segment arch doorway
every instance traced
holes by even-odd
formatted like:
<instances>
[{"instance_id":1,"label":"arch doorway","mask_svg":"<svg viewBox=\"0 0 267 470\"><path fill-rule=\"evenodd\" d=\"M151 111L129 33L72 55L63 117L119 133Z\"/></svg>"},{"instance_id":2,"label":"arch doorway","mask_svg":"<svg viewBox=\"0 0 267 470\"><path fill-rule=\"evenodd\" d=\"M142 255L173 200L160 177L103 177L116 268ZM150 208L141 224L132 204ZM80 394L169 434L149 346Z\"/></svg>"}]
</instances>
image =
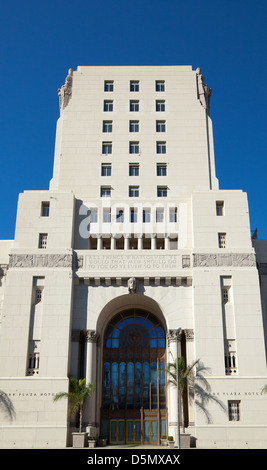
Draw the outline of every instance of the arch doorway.
<instances>
[{"instance_id":1,"label":"arch doorway","mask_svg":"<svg viewBox=\"0 0 267 470\"><path fill-rule=\"evenodd\" d=\"M166 356L166 334L163 326L156 316L147 311L139 309L127 309L113 317L105 329L103 347L103 384L101 414L101 433L108 439L110 444L139 443L146 443L155 444L159 443L161 434L166 434L167 427L166 384L164 369Z\"/></svg>"}]
</instances>

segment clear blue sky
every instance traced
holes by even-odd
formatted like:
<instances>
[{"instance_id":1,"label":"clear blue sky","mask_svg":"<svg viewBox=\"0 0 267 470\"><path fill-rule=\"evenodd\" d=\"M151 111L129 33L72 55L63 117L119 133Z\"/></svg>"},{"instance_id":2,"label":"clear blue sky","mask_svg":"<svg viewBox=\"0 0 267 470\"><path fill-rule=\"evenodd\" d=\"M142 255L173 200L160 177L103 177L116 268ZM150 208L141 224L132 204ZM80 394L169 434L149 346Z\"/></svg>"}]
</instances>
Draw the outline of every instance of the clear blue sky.
<instances>
[{"instance_id":1,"label":"clear blue sky","mask_svg":"<svg viewBox=\"0 0 267 470\"><path fill-rule=\"evenodd\" d=\"M211 115L213 121L217 175L221 189L242 189L248 193L251 229L258 227L259 238L267 238L266 152L267 146L266 118L267 112L267 63L266 59L267 41L267 0L141 0L104 0L100 1L80 0L0 0L0 62L1 66L0 109L0 156L1 160L0 173L1 200L0 209L0 239L12 239L14 235L18 194L23 191L48 189L52 175L56 121L59 115L57 89L64 83L69 67L76 69L78 65L190 65L201 68L208 86L212 88Z\"/></svg>"}]
</instances>

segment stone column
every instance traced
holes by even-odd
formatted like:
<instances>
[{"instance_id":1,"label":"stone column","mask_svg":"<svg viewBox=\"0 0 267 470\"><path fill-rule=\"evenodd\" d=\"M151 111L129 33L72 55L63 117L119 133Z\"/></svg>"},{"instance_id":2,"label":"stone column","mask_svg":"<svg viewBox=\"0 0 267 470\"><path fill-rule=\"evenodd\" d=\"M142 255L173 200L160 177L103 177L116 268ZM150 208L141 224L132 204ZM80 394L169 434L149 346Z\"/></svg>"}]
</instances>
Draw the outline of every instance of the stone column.
<instances>
[{"instance_id":1,"label":"stone column","mask_svg":"<svg viewBox=\"0 0 267 470\"><path fill-rule=\"evenodd\" d=\"M168 434L173 436L177 446L178 438L177 415L178 411L177 406L177 387L172 385L168 385L168 396L169 410L168 423L169 427ZM173 329L168 331L168 335L167 336L169 353L168 358L168 362L174 362L177 357L176 335L176 331L177 330ZM181 335L182 331L179 332L178 339L178 354L180 358L181 352Z\"/></svg>"},{"instance_id":2,"label":"stone column","mask_svg":"<svg viewBox=\"0 0 267 470\"><path fill-rule=\"evenodd\" d=\"M97 250L101 250L102 248L103 242L102 237L103 236L99 235L97 237Z\"/></svg>"},{"instance_id":3,"label":"stone column","mask_svg":"<svg viewBox=\"0 0 267 470\"><path fill-rule=\"evenodd\" d=\"M169 241L169 237L166 233L164 243L165 243L164 248L167 250L169 250L170 240Z\"/></svg>"},{"instance_id":4,"label":"stone column","mask_svg":"<svg viewBox=\"0 0 267 470\"><path fill-rule=\"evenodd\" d=\"M152 234L151 239L151 249L154 250L156 249L156 243L157 237L156 239L156 234Z\"/></svg>"},{"instance_id":5,"label":"stone column","mask_svg":"<svg viewBox=\"0 0 267 470\"><path fill-rule=\"evenodd\" d=\"M111 250L115 250L116 246L116 238L113 236L111 236Z\"/></svg>"},{"instance_id":6,"label":"stone column","mask_svg":"<svg viewBox=\"0 0 267 470\"><path fill-rule=\"evenodd\" d=\"M85 348L85 371L86 383L93 383L96 387L97 354L97 344L98 336L95 330L87 330L84 332ZM94 435L96 428L96 413L97 393L96 389L93 396L87 400L84 409L84 420L87 426L87 431L92 435Z\"/></svg>"},{"instance_id":7,"label":"stone column","mask_svg":"<svg viewBox=\"0 0 267 470\"><path fill-rule=\"evenodd\" d=\"M124 239L124 250L128 250L130 247L130 239L131 235L127 234L125 234Z\"/></svg>"},{"instance_id":8,"label":"stone column","mask_svg":"<svg viewBox=\"0 0 267 470\"><path fill-rule=\"evenodd\" d=\"M138 234L138 250L143 248L143 237L141 233L139 236Z\"/></svg>"}]
</instances>

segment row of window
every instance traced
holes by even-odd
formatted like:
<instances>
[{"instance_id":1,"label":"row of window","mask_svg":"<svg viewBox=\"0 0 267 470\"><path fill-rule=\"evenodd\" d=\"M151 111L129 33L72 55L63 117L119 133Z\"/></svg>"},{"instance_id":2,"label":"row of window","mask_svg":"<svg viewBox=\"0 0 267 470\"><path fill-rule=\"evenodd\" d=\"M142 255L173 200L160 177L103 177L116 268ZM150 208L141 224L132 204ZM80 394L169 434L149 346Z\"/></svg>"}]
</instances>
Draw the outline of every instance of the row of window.
<instances>
[{"instance_id":1,"label":"row of window","mask_svg":"<svg viewBox=\"0 0 267 470\"><path fill-rule=\"evenodd\" d=\"M140 84L139 80L130 80L129 87L129 91L132 92L139 92L140 90ZM113 80L105 80L104 83L104 91L107 92L113 92L115 89L115 85ZM155 91L158 92L164 92L165 90L165 81L163 80L156 80L155 83Z\"/></svg>"},{"instance_id":2,"label":"row of window","mask_svg":"<svg viewBox=\"0 0 267 470\"><path fill-rule=\"evenodd\" d=\"M156 166L156 175L159 176L167 176L167 164L165 163L157 163ZM111 176L112 172L112 167L111 163L102 163L101 168L101 176ZM129 166L129 176L139 176L139 173L140 167L139 163L130 163Z\"/></svg>"},{"instance_id":3,"label":"row of window","mask_svg":"<svg viewBox=\"0 0 267 470\"><path fill-rule=\"evenodd\" d=\"M105 120L102 125L102 129L103 133L112 133L113 129L113 121L111 120ZM131 132L138 133L140 129L140 124L139 120L130 120L129 123L129 132ZM166 121L164 120L156 120L156 132L166 132Z\"/></svg>"},{"instance_id":4,"label":"row of window","mask_svg":"<svg viewBox=\"0 0 267 470\"><path fill-rule=\"evenodd\" d=\"M50 202L45 201L41 203L41 216L48 217L50 212ZM139 176L139 164L132 163L129 167L129 176ZM216 201L216 216L224 216L224 201ZM166 176L167 168L167 164L157 164L157 176ZM102 164L101 175L104 176L111 176L111 164ZM226 245L226 233L219 233L218 235L220 248L224 248ZM158 187L159 192L158 195L163 194L159 191L166 187ZM112 187L102 187L103 189L107 189ZM169 220L173 222L177 220ZM177 209L174 210L177 212Z\"/></svg>"},{"instance_id":5,"label":"row of window","mask_svg":"<svg viewBox=\"0 0 267 470\"><path fill-rule=\"evenodd\" d=\"M139 100L130 100L129 105L129 111L132 112L139 112L140 110L140 104ZM155 111L158 112L164 112L166 111L165 100L160 99L162 100L156 100L155 103ZM112 100L104 100L103 109L104 112L113 112L114 110L114 101Z\"/></svg>"},{"instance_id":6,"label":"row of window","mask_svg":"<svg viewBox=\"0 0 267 470\"><path fill-rule=\"evenodd\" d=\"M129 153L132 154L140 154L141 150L139 141L132 141L130 142L129 143ZM102 142L102 154L107 155L111 155L113 147L112 142ZM166 141L157 141L156 144L156 153L159 154L166 154Z\"/></svg>"},{"instance_id":7,"label":"row of window","mask_svg":"<svg viewBox=\"0 0 267 470\"><path fill-rule=\"evenodd\" d=\"M152 220L151 208L144 208L142 211L142 219L144 223L150 223ZM155 215L155 219L158 224L164 222L164 208L156 208ZM129 221L132 223L137 223L138 219L138 212L137 208L130 208L129 213ZM119 223L123 223L125 220L125 211L120 208L116 208L116 221ZM173 223L177 222L177 208L173 207L169 209L168 213L169 215L169 222ZM111 208L103 208L103 223L111 223ZM92 208L89 213L90 215L90 223L98 223L98 208Z\"/></svg>"},{"instance_id":8,"label":"row of window","mask_svg":"<svg viewBox=\"0 0 267 470\"><path fill-rule=\"evenodd\" d=\"M133 186L129 186L128 191L128 196L131 197L139 197L140 193L140 189L139 185L135 185ZM107 185L103 186L101 186L100 191L100 197L111 197L111 195L112 187ZM168 190L168 186L157 186L157 197L167 197Z\"/></svg>"}]
</instances>

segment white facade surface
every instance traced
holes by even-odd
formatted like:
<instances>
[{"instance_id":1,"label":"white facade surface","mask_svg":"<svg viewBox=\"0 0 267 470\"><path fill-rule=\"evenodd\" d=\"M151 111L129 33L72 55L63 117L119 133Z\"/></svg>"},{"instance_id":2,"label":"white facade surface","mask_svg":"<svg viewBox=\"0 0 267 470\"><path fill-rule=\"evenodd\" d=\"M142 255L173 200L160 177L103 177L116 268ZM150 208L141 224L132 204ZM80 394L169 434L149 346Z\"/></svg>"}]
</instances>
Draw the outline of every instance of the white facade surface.
<instances>
[{"instance_id":1,"label":"white facade surface","mask_svg":"<svg viewBox=\"0 0 267 470\"><path fill-rule=\"evenodd\" d=\"M267 395L260 393L267 382L266 357L267 241L251 238L247 195L241 190L220 190L216 176L210 104L211 92L199 69L193 71L191 66L79 66L76 71L70 69L64 85L59 90L60 116L57 123L53 174L48 191L26 191L19 195L15 240L0 242L0 447L5 448L63 448L71 445L71 433L77 424L75 417L69 417L67 400L52 401L56 393L68 391L68 375L84 379L96 386L95 394L87 403L83 418L83 429L94 436L105 435L110 444L159 444L163 434L172 435L178 444L178 413L181 434L190 434L192 448L267 448ZM186 390L178 411L176 387L167 384L166 365L177 359L177 348L188 366L199 359L195 372L195 387Z\"/></svg>"}]
</instances>

